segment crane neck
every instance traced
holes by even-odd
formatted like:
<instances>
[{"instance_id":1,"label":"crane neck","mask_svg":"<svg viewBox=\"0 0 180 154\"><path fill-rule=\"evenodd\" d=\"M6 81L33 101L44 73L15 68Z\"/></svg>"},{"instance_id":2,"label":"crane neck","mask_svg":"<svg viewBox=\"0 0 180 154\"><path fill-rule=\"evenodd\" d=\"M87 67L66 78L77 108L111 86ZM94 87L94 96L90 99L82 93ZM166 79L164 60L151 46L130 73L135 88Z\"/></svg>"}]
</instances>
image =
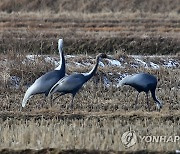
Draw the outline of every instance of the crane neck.
<instances>
[{"instance_id":1,"label":"crane neck","mask_svg":"<svg viewBox=\"0 0 180 154\"><path fill-rule=\"evenodd\" d=\"M59 51L60 59L59 66L54 70L60 70L62 73L63 71L65 76L65 60L64 53L62 47L58 47Z\"/></svg>"},{"instance_id":2,"label":"crane neck","mask_svg":"<svg viewBox=\"0 0 180 154\"><path fill-rule=\"evenodd\" d=\"M96 63L90 72L89 72L85 74L84 74L86 78L86 80L90 80L88 79L92 78L92 76L96 73L100 59L98 55L96 58Z\"/></svg>"},{"instance_id":3,"label":"crane neck","mask_svg":"<svg viewBox=\"0 0 180 154\"><path fill-rule=\"evenodd\" d=\"M162 104L157 98L155 93L155 89L154 91L151 91L152 96L155 102L156 102L160 105L162 106Z\"/></svg>"}]
</instances>

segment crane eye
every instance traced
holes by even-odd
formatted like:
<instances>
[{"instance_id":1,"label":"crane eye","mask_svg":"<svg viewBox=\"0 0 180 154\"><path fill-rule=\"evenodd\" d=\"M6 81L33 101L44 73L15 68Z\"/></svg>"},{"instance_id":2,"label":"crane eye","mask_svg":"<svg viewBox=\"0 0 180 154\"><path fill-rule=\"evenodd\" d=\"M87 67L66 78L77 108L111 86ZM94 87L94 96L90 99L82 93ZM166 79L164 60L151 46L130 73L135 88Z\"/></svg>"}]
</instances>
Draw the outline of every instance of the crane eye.
<instances>
[{"instance_id":1,"label":"crane eye","mask_svg":"<svg viewBox=\"0 0 180 154\"><path fill-rule=\"evenodd\" d=\"M107 58L107 55L104 53L102 53L101 56L101 58Z\"/></svg>"}]
</instances>

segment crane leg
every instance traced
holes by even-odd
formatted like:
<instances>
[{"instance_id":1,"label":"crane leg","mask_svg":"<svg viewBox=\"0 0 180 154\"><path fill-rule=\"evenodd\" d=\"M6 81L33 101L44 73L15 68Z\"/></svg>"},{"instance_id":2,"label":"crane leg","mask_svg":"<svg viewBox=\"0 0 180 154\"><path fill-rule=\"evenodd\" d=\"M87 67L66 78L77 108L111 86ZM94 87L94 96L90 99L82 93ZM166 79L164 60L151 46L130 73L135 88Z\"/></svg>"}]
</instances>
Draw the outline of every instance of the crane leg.
<instances>
[{"instance_id":1,"label":"crane leg","mask_svg":"<svg viewBox=\"0 0 180 154\"><path fill-rule=\"evenodd\" d=\"M60 93L60 95L59 95L52 100L54 101L61 96L65 94L64 93Z\"/></svg>"},{"instance_id":2,"label":"crane leg","mask_svg":"<svg viewBox=\"0 0 180 154\"><path fill-rule=\"evenodd\" d=\"M76 95L72 94L72 98L71 105L71 110L74 110L74 96Z\"/></svg>"},{"instance_id":3,"label":"crane leg","mask_svg":"<svg viewBox=\"0 0 180 154\"><path fill-rule=\"evenodd\" d=\"M147 103L148 111L150 111L149 101L148 96L148 91L146 94L147 99Z\"/></svg>"},{"instance_id":4,"label":"crane leg","mask_svg":"<svg viewBox=\"0 0 180 154\"><path fill-rule=\"evenodd\" d=\"M50 101L51 107L52 109L53 101L53 95L50 96Z\"/></svg>"},{"instance_id":5,"label":"crane leg","mask_svg":"<svg viewBox=\"0 0 180 154\"><path fill-rule=\"evenodd\" d=\"M62 95L59 95L52 100L54 101L59 97Z\"/></svg>"},{"instance_id":6,"label":"crane leg","mask_svg":"<svg viewBox=\"0 0 180 154\"><path fill-rule=\"evenodd\" d=\"M135 103L135 107L133 108L137 109L137 105L138 101L139 91L136 97Z\"/></svg>"},{"instance_id":7,"label":"crane leg","mask_svg":"<svg viewBox=\"0 0 180 154\"><path fill-rule=\"evenodd\" d=\"M44 108L44 104L46 104L46 100L47 102L46 97L44 94L43 99L43 103L41 104L41 108Z\"/></svg>"}]
</instances>

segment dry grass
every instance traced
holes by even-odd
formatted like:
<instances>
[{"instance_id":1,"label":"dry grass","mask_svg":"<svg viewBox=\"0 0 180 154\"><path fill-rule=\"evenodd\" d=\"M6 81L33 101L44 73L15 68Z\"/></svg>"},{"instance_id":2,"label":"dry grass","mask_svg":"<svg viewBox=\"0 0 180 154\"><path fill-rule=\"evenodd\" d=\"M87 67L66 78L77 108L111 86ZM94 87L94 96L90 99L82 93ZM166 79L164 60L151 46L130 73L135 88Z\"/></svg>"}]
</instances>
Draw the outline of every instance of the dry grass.
<instances>
[{"instance_id":1,"label":"dry grass","mask_svg":"<svg viewBox=\"0 0 180 154\"><path fill-rule=\"evenodd\" d=\"M129 116L128 115L119 117L107 116L100 117L96 116L91 116L77 119L76 115L71 115L71 119L65 116L64 118L60 119L56 117L50 120L43 119L43 117L38 120L33 119L24 121L23 119L19 120L12 119L1 121L0 131L0 148L23 149L39 149L48 148L71 149L78 149L101 150L106 151L110 150L119 151L127 151L144 150L146 149L152 151L156 149L158 151L172 151L178 148L178 143L158 143L160 144L152 143L140 142L139 138L137 144L131 148L127 149L124 146L121 141L121 137L124 132L130 130L135 130L137 136L150 135L174 136L180 133L179 131L178 118L174 116L173 119L168 119L162 117L150 115L149 117L145 116L149 113L143 115L136 115L136 114ZM158 113L153 113L155 115Z\"/></svg>"},{"instance_id":2,"label":"dry grass","mask_svg":"<svg viewBox=\"0 0 180 154\"><path fill-rule=\"evenodd\" d=\"M153 69L141 67L135 68L131 67L132 62L134 61L132 57L125 56L124 54L117 54L113 57L121 58L125 58L123 63L125 64L125 68L119 67L115 67L109 66L107 61L104 62L106 66L104 68L100 67L98 72L96 76L91 80L85 84L84 88L78 93L75 99L75 109L87 112L102 112L106 111L109 112L125 110L131 111L134 110L134 103L135 97L137 93L133 88L128 87L118 88L111 86L109 88L105 87L104 82L104 75L113 83L117 82L116 79L120 78L120 74L131 74L139 72L148 72L157 76L159 81L158 83L157 94L160 99L165 104L163 111L168 112L172 111L175 112L178 110L180 97L179 92L179 84L180 82L179 77L180 73L178 67L174 69L170 68L169 69L162 67L159 69ZM0 108L0 111L14 111L12 110L20 111L21 101L23 97L27 85L31 85L37 78L46 72L53 69L55 66L50 63L45 62L43 57L39 57L36 61L25 61L25 55L20 55L16 58L13 58L13 54L11 54L6 57L8 62L4 62L4 66L2 66L1 81L1 94L2 92L1 100L4 100ZM94 62L87 60L92 58L91 57L82 55L74 58L67 58L67 73L70 74L74 72L87 72L92 68L81 64L80 66L74 65L74 61L82 64L85 62L92 63ZM49 108L50 102L47 98L45 101L42 95L39 95L32 98L24 111L29 112ZM71 97L68 95L60 97L53 104L52 110L56 112L64 113L69 112L68 104L69 104ZM137 109L141 109L145 110L146 106L145 102L145 95L141 94L139 98L139 104L137 104ZM20 78L19 87L17 90L12 85L10 78L11 76L15 76ZM167 58L159 57L154 58L148 57L147 56L146 61L154 60L155 63L161 65L161 61L165 60ZM155 110L155 105L152 100L152 109L150 110ZM173 59L177 59L179 62L179 58L175 56Z\"/></svg>"},{"instance_id":3,"label":"dry grass","mask_svg":"<svg viewBox=\"0 0 180 154\"><path fill-rule=\"evenodd\" d=\"M56 42L59 37L65 38L65 49L67 54L82 53L86 53L109 52L113 53L121 49L127 53L136 54L175 54L180 51L179 40L179 16L167 16L163 14L144 14L144 16L138 13L108 13L103 14L103 13L88 14L80 13L69 13L65 12L61 14L42 13L13 13L12 14L2 13L2 18L0 21L0 37L3 37L0 41L0 52L7 53L11 50L15 50L18 52L35 53L53 53L57 49Z\"/></svg>"},{"instance_id":4,"label":"dry grass","mask_svg":"<svg viewBox=\"0 0 180 154\"><path fill-rule=\"evenodd\" d=\"M35 96L30 99L25 109L21 109L21 103L25 90L24 84L31 83L39 76L48 70L51 70L55 67L45 62L42 57L38 58L35 62L28 62L23 65L21 64L25 56L20 54L17 58L13 59L13 54L5 56L10 63L6 67L10 76L16 75L22 78L19 89L11 88L9 81L1 81L1 98L0 113L1 117L0 136L0 141L1 149L5 148L18 149L36 149L49 148L70 149L77 149L126 151L145 150L172 151L178 149L178 143L176 144L171 142L167 143L161 143L157 144L153 143L139 142L131 148L127 149L122 145L121 138L122 134L128 130L135 130L138 136L147 135L160 135L173 136L179 134L179 103L180 97L179 84L180 82L179 77L180 73L179 68L173 69L168 69L162 68L157 70L140 67L136 69L130 68L128 64L126 68L116 67L109 67L107 61L105 61L106 67L100 68L96 76L82 88L75 98L75 108L73 112L69 109L69 104L72 98L67 95L61 97L55 101L51 108L49 99L44 100L42 95ZM129 87L117 88L112 86L107 89L103 84L103 78L104 74L112 80L117 77L117 73L134 73L143 71L148 72L157 76L160 80L158 83L157 95L164 104L160 113L156 111L155 105L152 99L150 100L151 104L151 112L147 112L145 100L145 95L141 94L137 105L137 109L134 109L134 103L137 92L133 89ZM85 72L91 68L83 67L75 67L67 66L67 73L70 74L73 72ZM82 63L87 61L91 57L80 55L82 56L67 59L67 63L74 61ZM132 57L119 53L113 56L117 58L124 57L127 63L131 65ZM162 58L152 58L157 63ZM174 56L174 58L179 60L179 57ZM110 72L116 75L109 75ZM148 56L147 59L152 60Z\"/></svg>"},{"instance_id":5,"label":"dry grass","mask_svg":"<svg viewBox=\"0 0 180 154\"><path fill-rule=\"evenodd\" d=\"M69 12L73 12L94 13L99 13L104 12L102 13L111 12L137 12L164 13L169 13L174 12L179 13L179 1L177 0L164 0L163 2L160 0L150 0L152 1L144 0L126 0L128 1L118 0L107 1L99 0L92 1L78 0L71 1L69 0L61 0L53 1L53 2L49 0L45 1L31 0L33 1L23 0L2 0L0 3L0 9L3 11L11 13L12 12L31 12L29 11L38 12L43 12L45 11L53 13Z\"/></svg>"}]
</instances>

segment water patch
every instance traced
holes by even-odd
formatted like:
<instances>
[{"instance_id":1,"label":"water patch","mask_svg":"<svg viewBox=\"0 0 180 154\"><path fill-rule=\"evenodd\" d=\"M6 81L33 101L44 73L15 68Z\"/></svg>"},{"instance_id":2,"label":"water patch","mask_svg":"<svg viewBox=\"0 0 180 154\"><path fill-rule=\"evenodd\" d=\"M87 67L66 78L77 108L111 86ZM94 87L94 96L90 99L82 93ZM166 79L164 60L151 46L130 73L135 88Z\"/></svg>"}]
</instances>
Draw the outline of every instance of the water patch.
<instances>
[{"instance_id":1,"label":"water patch","mask_svg":"<svg viewBox=\"0 0 180 154\"><path fill-rule=\"evenodd\" d=\"M121 63L117 60L113 60L107 59L110 65L115 66L121 66Z\"/></svg>"},{"instance_id":2,"label":"water patch","mask_svg":"<svg viewBox=\"0 0 180 154\"><path fill-rule=\"evenodd\" d=\"M107 77L105 76L104 75L103 80L105 87L109 88L110 87L110 83L111 83Z\"/></svg>"},{"instance_id":3,"label":"water patch","mask_svg":"<svg viewBox=\"0 0 180 154\"><path fill-rule=\"evenodd\" d=\"M142 66L146 68L148 68L148 67L147 63L140 59L136 59L138 58L134 59Z\"/></svg>"},{"instance_id":4,"label":"water patch","mask_svg":"<svg viewBox=\"0 0 180 154\"><path fill-rule=\"evenodd\" d=\"M160 67L160 66L152 62L150 62L150 67L152 67L154 69L159 69Z\"/></svg>"},{"instance_id":5,"label":"water patch","mask_svg":"<svg viewBox=\"0 0 180 154\"><path fill-rule=\"evenodd\" d=\"M19 88L21 78L20 78L16 76L10 76L10 78L9 78L11 86L12 86L17 89Z\"/></svg>"},{"instance_id":6,"label":"water patch","mask_svg":"<svg viewBox=\"0 0 180 154\"><path fill-rule=\"evenodd\" d=\"M164 65L162 65L168 68L174 68L179 67L180 64L176 61L172 59L168 60L170 61L164 61Z\"/></svg>"}]
</instances>

